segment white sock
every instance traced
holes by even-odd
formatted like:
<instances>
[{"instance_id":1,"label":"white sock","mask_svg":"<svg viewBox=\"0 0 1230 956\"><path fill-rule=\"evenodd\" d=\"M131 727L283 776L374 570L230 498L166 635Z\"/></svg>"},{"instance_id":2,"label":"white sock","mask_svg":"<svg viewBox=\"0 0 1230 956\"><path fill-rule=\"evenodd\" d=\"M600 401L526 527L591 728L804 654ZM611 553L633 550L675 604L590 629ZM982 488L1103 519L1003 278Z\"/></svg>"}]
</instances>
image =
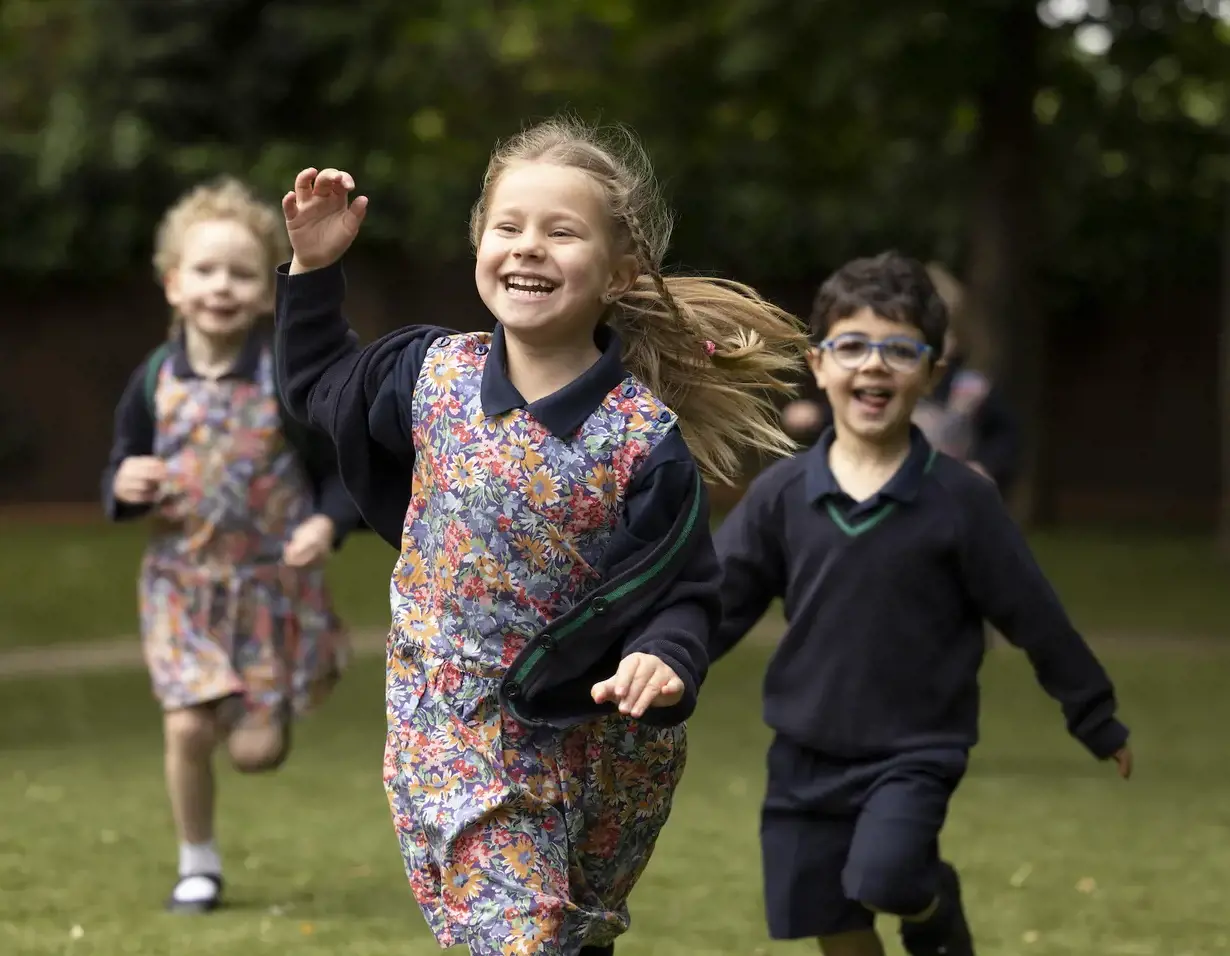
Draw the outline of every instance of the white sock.
<instances>
[{"instance_id":1,"label":"white sock","mask_svg":"<svg viewBox=\"0 0 1230 956\"><path fill-rule=\"evenodd\" d=\"M220 856L214 841L201 844L181 843L179 850L179 876L202 875L220 875L222 870Z\"/></svg>"}]
</instances>

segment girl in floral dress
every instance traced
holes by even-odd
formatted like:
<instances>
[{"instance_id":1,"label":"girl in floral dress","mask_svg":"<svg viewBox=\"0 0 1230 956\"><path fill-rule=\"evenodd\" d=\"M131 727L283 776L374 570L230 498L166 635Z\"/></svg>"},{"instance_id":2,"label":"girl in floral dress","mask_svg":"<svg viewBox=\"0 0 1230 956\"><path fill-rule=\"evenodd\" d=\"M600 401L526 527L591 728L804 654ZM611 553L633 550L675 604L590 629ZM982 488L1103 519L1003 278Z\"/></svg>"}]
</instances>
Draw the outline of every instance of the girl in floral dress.
<instances>
[{"instance_id":1,"label":"girl in floral dress","mask_svg":"<svg viewBox=\"0 0 1230 956\"><path fill-rule=\"evenodd\" d=\"M742 285L710 279L663 277L659 269L671 230L647 161L630 134L605 135L573 123L554 121L530 129L494 152L472 218L478 292L498 322L490 335L411 325L361 349L343 316L344 278L339 260L356 236L368 204L345 171L304 169L282 203L295 258L279 270L276 336L280 387L294 415L331 433L345 482L368 524L400 551L390 588L393 621L388 645L385 783L411 887L440 946L463 945L473 954L603 955L629 924L627 901L666 820L685 759L685 726L706 671L705 639L719 615L719 585L702 476L727 481L738 471L740 444L781 454L793 446L778 428L772 392L789 392L807 345L799 324Z\"/></svg>"},{"instance_id":2,"label":"girl in floral dress","mask_svg":"<svg viewBox=\"0 0 1230 956\"><path fill-rule=\"evenodd\" d=\"M166 905L175 912L208 913L222 898L221 862L213 834L213 751L224 740L235 767L248 773L276 768L289 748L289 721L323 699L341 671L345 644L325 586L321 561L359 521L339 478L331 445L282 414L276 391L271 344L253 325L273 304L273 270L285 242L277 209L259 203L236 181L197 187L168 212L158 233L154 262L173 313L171 337L136 368L116 410L115 439L101 488L108 517L116 521L151 515L152 533L141 569L139 591L143 645L155 693L164 710L166 780L180 846L179 876Z\"/></svg>"}]
</instances>

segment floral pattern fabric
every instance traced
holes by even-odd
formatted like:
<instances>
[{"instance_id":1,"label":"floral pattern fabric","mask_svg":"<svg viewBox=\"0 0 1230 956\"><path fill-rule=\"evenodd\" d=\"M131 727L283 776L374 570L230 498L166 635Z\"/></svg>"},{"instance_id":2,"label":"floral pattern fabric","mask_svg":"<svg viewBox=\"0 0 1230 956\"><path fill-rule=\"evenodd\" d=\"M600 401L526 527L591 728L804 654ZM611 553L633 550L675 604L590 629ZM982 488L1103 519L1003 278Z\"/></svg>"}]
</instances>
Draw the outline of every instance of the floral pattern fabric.
<instances>
[{"instance_id":1,"label":"floral pattern fabric","mask_svg":"<svg viewBox=\"0 0 1230 956\"><path fill-rule=\"evenodd\" d=\"M640 464L676 423L672 413L630 376L610 392L573 437L555 437L523 407L489 419L482 412L480 393L489 335L451 335L432 343L415 387L413 432L416 461L402 550L391 584L393 623L388 646L385 784L411 887L440 946L467 945L472 954L571 956L583 946L604 946L630 925L626 902L664 825L685 763L685 729L655 727L614 714L567 731L523 726L502 708L498 688L507 668L533 634L578 602L600 582L597 568L609 537L622 516L626 491Z\"/></svg>"},{"instance_id":2,"label":"floral pattern fabric","mask_svg":"<svg viewBox=\"0 0 1230 956\"><path fill-rule=\"evenodd\" d=\"M273 378L272 356L262 354L256 381L236 377L213 380L175 377L170 359L160 368L154 395L155 438L153 452L167 468L161 496L153 511L153 534L142 565L139 586L143 647L156 696L165 709L177 709L241 694L249 710L282 718L307 712L328 694L345 664L346 636L332 609L323 568L293 569L281 563L282 548L296 526L312 514L313 500L306 472L283 434Z\"/></svg>"}]
</instances>

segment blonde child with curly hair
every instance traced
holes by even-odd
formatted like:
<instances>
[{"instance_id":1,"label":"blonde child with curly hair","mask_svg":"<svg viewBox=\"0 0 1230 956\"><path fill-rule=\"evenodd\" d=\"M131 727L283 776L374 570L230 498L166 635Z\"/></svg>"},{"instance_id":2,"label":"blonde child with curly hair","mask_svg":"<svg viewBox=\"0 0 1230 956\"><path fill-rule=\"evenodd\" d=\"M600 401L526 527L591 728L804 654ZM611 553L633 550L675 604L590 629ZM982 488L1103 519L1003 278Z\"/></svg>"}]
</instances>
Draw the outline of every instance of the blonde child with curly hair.
<instances>
[{"instance_id":1,"label":"blonde child with curly hair","mask_svg":"<svg viewBox=\"0 0 1230 956\"><path fill-rule=\"evenodd\" d=\"M277 208L260 202L240 182L228 179L193 188L167 212L157 232L154 266L172 311L170 336L134 370L116 409L113 447L101 486L107 517L119 521L149 516L151 533L138 580L143 650L164 718L166 784L179 845L178 877L166 905L176 913L204 913L221 902L223 869L214 838L213 752L223 743L235 767L244 773L272 770L286 760L292 720L325 698L342 669L347 644L324 581L323 560L360 521L341 482L330 443L286 417L277 396L271 338L257 323L274 307L274 266L284 256L285 234Z\"/></svg>"}]
</instances>

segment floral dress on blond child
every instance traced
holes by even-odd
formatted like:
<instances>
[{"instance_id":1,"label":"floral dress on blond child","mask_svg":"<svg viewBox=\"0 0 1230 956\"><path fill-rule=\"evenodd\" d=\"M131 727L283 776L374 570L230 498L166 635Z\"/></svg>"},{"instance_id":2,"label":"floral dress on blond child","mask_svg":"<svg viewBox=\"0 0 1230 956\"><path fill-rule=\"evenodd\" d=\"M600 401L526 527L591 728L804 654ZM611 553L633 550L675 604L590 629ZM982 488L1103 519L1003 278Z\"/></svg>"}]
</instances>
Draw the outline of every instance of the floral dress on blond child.
<instances>
[{"instance_id":1,"label":"floral dress on blond child","mask_svg":"<svg viewBox=\"0 0 1230 956\"><path fill-rule=\"evenodd\" d=\"M368 523L400 551L390 590L393 620L388 649L385 783L412 893L441 946L467 945L473 955L603 953L629 925L627 900L666 821L686 757L683 719L691 712L707 665L703 642L721 607L704 491L671 411L623 369L617 336L600 328L601 359L574 383L527 405L505 374L503 332L466 334L422 326L391 334L360 352L341 313L344 281L340 265L289 278L280 269L278 295L279 380L293 412L332 431L344 479ZM632 719L590 699L591 684L613 675L623 655L639 651L660 656L686 683L685 700Z\"/></svg>"},{"instance_id":2,"label":"floral dress on blond child","mask_svg":"<svg viewBox=\"0 0 1230 956\"><path fill-rule=\"evenodd\" d=\"M322 568L290 568L281 561L283 547L295 528L314 513L325 513L335 522L335 546L359 523L358 513L341 484L329 449L299 426L285 424L275 388L271 344L253 332L231 371L214 382L193 373L180 339L157 350L135 371L117 407L115 440L103 481L105 510L113 521L151 515L152 531L138 580L143 650L156 696L165 710L177 709L233 697L243 701L249 715L281 719L303 715L328 694L345 664L346 633L333 611ZM154 506L135 506L114 500L111 488L114 472L126 457L149 454L163 459L167 474Z\"/></svg>"}]
</instances>

